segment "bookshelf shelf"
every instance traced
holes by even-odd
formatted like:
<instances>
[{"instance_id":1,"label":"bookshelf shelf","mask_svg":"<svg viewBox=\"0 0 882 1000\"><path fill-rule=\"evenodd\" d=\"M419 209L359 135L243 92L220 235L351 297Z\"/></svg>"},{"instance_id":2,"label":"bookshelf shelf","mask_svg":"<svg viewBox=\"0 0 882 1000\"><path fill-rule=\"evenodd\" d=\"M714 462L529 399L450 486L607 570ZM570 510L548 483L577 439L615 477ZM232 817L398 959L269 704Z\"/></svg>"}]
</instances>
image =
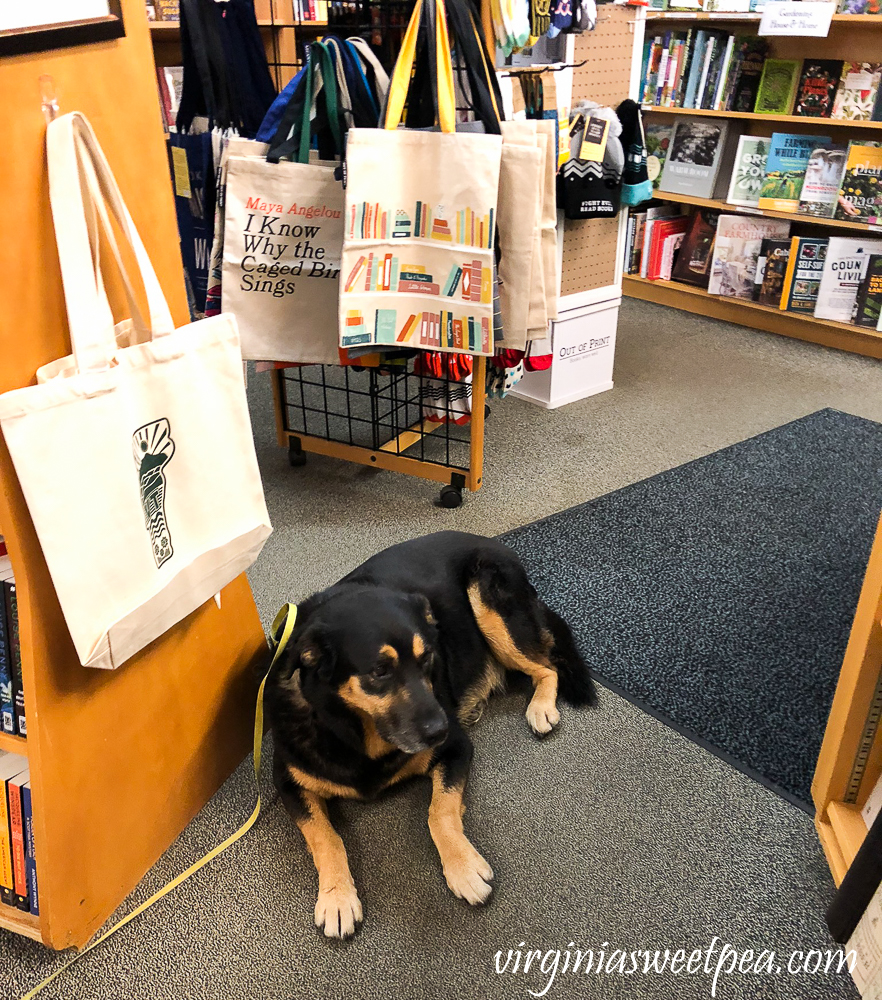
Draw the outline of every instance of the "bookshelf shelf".
<instances>
[{"instance_id":1,"label":"bookshelf shelf","mask_svg":"<svg viewBox=\"0 0 882 1000\"><path fill-rule=\"evenodd\" d=\"M0 733L0 751L5 751L27 756L27 742L25 738L4 733Z\"/></svg>"},{"instance_id":2,"label":"bookshelf shelf","mask_svg":"<svg viewBox=\"0 0 882 1000\"><path fill-rule=\"evenodd\" d=\"M653 280L625 274L623 278L623 292L632 297L769 332L776 333L876 358L882 358L882 335L871 329L836 322L817 320L812 316L806 316L765 306L751 301L709 294L706 290L675 281Z\"/></svg>"},{"instance_id":3,"label":"bookshelf shelf","mask_svg":"<svg viewBox=\"0 0 882 1000\"><path fill-rule=\"evenodd\" d=\"M25 936L38 942L42 940L40 917L0 903L0 928Z\"/></svg>"},{"instance_id":4,"label":"bookshelf shelf","mask_svg":"<svg viewBox=\"0 0 882 1000\"><path fill-rule=\"evenodd\" d=\"M721 12L659 12L647 11L646 18L647 22L658 21L674 21L678 22L711 21L726 23L759 23L762 15L757 13ZM832 23L836 25L882 27L882 15L862 14L857 15L839 14L833 14Z\"/></svg>"},{"instance_id":5,"label":"bookshelf shelf","mask_svg":"<svg viewBox=\"0 0 882 1000\"><path fill-rule=\"evenodd\" d=\"M882 130L882 121L856 121L840 119L788 115L763 114L752 112L720 111L715 110L672 107L659 107L645 104L641 106L644 113L669 115L713 117L728 119L744 119L761 122L774 122L800 124L811 128L832 126L859 129Z\"/></svg>"},{"instance_id":6,"label":"bookshelf shelf","mask_svg":"<svg viewBox=\"0 0 882 1000\"><path fill-rule=\"evenodd\" d=\"M847 229L853 232L872 232L882 234L882 226L873 226L863 223L816 217L802 214L776 211L734 205L719 199L709 199L692 196L668 193L661 191L656 191L653 198L666 202L710 208L714 210L734 214L743 214L787 220L795 223Z\"/></svg>"}]
</instances>

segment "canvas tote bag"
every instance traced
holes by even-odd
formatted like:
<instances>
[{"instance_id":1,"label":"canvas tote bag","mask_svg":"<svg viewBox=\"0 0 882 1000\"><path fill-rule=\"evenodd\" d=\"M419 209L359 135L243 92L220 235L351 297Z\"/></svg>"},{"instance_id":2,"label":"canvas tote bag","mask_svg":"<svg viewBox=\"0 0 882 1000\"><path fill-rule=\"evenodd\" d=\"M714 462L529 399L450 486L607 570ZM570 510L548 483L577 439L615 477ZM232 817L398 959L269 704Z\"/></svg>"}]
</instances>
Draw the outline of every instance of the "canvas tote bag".
<instances>
[{"instance_id":1,"label":"canvas tote bag","mask_svg":"<svg viewBox=\"0 0 882 1000\"><path fill-rule=\"evenodd\" d=\"M338 364L338 290L343 234L344 195L341 180L335 175L339 165L332 162L310 162L311 115L320 91L324 92L330 125L338 151L342 145L339 120L336 73L323 46L312 45L303 98L299 105L300 120L291 137L269 151L269 160L253 155L236 155L231 149L225 163L222 311L237 315L243 354L246 359L329 364ZM294 163L279 158L278 152L292 157ZM315 70L320 59L324 68L320 76Z\"/></svg>"},{"instance_id":2,"label":"canvas tote bag","mask_svg":"<svg viewBox=\"0 0 882 1000\"><path fill-rule=\"evenodd\" d=\"M354 128L348 133L346 200L340 300L340 346L392 345L487 355L493 355L493 254L501 148L501 136L456 132L451 58L443 0L417 0L390 84L384 130ZM435 7L438 113L441 132L399 129L415 55L417 36L424 1Z\"/></svg>"},{"instance_id":3,"label":"canvas tote bag","mask_svg":"<svg viewBox=\"0 0 882 1000\"><path fill-rule=\"evenodd\" d=\"M0 395L0 423L80 661L86 666L115 668L210 598L254 562L271 530L253 445L235 319L225 314L175 329L161 288L90 125L81 114L72 112L50 123L47 134L50 192L73 354L38 370L38 384ZM149 319L113 325L90 240L97 217L106 224L109 211L134 253L149 305Z\"/></svg>"}]
</instances>

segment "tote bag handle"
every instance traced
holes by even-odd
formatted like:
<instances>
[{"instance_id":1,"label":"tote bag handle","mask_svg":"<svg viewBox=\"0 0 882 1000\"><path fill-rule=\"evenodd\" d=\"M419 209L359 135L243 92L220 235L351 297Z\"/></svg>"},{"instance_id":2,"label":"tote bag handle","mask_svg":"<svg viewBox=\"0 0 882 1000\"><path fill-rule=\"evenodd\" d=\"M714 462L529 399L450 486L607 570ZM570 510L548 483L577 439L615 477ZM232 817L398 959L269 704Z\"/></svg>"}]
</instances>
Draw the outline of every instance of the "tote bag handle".
<instances>
[{"instance_id":1,"label":"tote bag handle","mask_svg":"<svg viewBox=\"0 0 882 1000\"><path fill-rule=\"evenodd\" d=\"M451 56L444 0L417 0L412 16L405 34L390 84L386 112L385 129L396 129L401 122L414 64L423 3L434 4L435 39L434 60L437 67L437 103L439 123L442 132L455 133L455 104Z\"/></svg>"},{"instance_id":2,"label":"tote bag handle","mask_svg":"<svg viewBox=\"0 0 882 1000\"><path fill-rule=\"evenodd\" d=\"M111 361L113 330L107 328L107 315L95 273L82 182L84 178L92 199L103 198L133 251L146 294L152 338L172 334L174 326L170 311L152 265L123 200L108 163L89 123L80 112L72 112L56 119L47 127L47 145L50 197L73 352L79 373L108 369ZM80 169L87 162L92 169ZM96 181L101 190L92 189Z\"/></svg>"}]
</instances>

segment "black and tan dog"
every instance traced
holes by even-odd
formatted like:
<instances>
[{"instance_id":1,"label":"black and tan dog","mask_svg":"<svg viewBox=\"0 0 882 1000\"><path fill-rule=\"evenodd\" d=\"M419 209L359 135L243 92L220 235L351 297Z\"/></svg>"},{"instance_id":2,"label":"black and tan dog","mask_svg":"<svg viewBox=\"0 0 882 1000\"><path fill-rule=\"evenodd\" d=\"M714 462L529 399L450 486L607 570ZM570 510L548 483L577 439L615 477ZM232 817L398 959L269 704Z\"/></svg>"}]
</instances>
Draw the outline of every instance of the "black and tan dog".
<instances>
[{"instance_id":1,"label":"black and tan dog","mask_svg":"<svg viewBox=\"0 0 882 1000\"><path fill-rule=\"evenodd\" d=\"M289 647L271 672L266 688L266 710L275 736L274 779L285 805L306 840L320 878L314 921L330 937L348 937L362 918L362 908L350 872L344 845L329 820L327 800L337 797L369 799L394 784L414 775L431 775L433 787L428 823L449 889L472 904L485 903L491 892L492 869L463 833L463 793L474 750L464 726L477 718L491 692L501 686L506 668L528 675L535 689L525 715L535 734L546 735L559 721L558 694L574 706L593 702L594 687L565 622L539 599L515 553L497 541L465 533L441 532L392 547L373 557L334 586L303 602Z\"/></svg>"}]
</instances>

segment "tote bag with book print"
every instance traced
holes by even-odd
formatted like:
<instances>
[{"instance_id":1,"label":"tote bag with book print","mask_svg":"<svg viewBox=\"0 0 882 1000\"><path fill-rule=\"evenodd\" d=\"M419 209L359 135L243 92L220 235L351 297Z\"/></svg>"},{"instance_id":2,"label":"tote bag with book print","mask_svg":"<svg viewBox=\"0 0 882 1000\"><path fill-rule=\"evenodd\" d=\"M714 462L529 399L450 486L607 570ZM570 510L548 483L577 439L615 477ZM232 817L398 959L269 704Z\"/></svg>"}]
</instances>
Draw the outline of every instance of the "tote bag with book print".
<instances>
[{"instance_id":1,"label":"tote bag with book print","mask_svg":"<svg viewBox=\"0 0 882 1000\"><path fill-rule=\"evenodd\" d=\"M77 653L82 665L114 669L208 600L254 562L271 530L254 449L235 318L223 314L176 329L158 280L90 125L82 115L72 112L49 123L47 135L49 190L73 353L36 371L38 384L0 394L0 424ZM125 287L132 319L115 324L104 291L98 230L112 250ZM143 319L116 239L115 226L122 233L136 261L150 312Z\"/></svg>"},{"instance_id":2,"label":"tote bag with book print","mask_svg":"<svg viewBox=\"0 0 882 1000\"><path fill-rule=\"evenodd\" d=\"M345 348L366 345L387 345L493 355L493 305L494 249L501 148L501 136L455 131L455 107L450 50L443 0L417 0L391 80L384 129L350 129L347 147L347 174L340 298L340 345ZM423 3L434 5L438 121L440 132L399 128L413 66Z\"/></svg>"}]
</instances>

